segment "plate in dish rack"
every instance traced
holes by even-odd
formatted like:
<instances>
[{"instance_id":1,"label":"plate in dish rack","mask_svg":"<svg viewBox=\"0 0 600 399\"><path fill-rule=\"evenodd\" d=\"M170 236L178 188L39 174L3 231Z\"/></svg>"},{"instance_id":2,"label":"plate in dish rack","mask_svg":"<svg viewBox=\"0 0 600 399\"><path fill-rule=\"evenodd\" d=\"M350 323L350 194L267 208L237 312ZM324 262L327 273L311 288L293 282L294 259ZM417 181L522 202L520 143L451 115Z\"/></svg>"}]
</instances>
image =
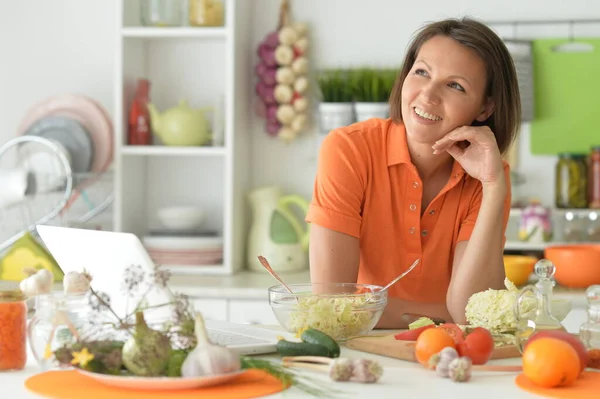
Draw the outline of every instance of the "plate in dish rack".
<instances>
[{"instance_id":1,"label":"plate in dish rack","mask_svg":"<svg viewBox=\"0 0 600 399\"><path fill-rule=\"evenodd\" d=\"M78 372L106 385L127 389L144 390L178 390L208 387L222 384L233 380L248 370L244 370L215 376L189 377L149 377L127 376L120 376L103 374L90 372L75 368Z\"/></svg>"}]
</instances>

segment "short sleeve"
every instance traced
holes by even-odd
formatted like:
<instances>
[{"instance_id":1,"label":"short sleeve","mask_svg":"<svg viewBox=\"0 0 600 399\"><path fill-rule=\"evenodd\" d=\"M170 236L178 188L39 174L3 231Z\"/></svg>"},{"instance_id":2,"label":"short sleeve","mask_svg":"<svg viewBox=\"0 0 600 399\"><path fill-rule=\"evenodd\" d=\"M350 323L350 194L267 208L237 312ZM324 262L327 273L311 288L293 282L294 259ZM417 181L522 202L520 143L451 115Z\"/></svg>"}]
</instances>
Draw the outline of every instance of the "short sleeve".
<instances>
[{"instance_id":1,"label":"short sleeve","mask_svg":"<svg viewBox=\"0 0 600 399\"><path fill-rule=\"evenodd\" d=\"M312 198L306 218L307 222L316 224L329 229L359 238L362 218L362 211L367 175L366 167L367 163L366 147L359 136L348 130L332 130L323 141L319 153L319 157Z\"/></svg>"},{"instance_id":2,"label":"short sleeve","mask_svg":"<svg viewBox=\"0 0 600 399\"><path fill-rule=\"evenodd\" d=\"M461 223L460 230L458 234L457 242L469 240L474 228L479 212L483 197L481 184L479 184L473 199L472 199L466 219ZM504 248L506 241L506 230L508 223L510 212L512 195L511 190L510 167L505 161L504 164L504 171L507 187L507 194L504 201L503 214L503 239L502 244Z\"/></svg>"}]
</instances>

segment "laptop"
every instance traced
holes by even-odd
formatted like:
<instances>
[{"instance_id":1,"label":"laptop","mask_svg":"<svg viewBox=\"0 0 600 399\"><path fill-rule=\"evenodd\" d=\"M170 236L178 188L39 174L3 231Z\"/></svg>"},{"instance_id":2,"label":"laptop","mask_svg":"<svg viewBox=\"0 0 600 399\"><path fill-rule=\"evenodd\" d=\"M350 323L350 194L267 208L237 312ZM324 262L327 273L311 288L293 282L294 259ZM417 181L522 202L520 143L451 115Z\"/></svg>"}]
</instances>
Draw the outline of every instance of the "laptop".
<instances>
[{"instance_id":1,"label":"laptop","mask_svg":"<svg viewBox=\"0 0 600 399\"><path fill-rule=\"evenodd\" d=\"M104 231L42 225L37 225L37 231L44 244L65 274L71 271L81 272L85 269L93 276L91 285L94 290L108 294L111 299L111 306L120 317L131 311L133 301L125 295L121 285L125 268L131 265L140 265L147 272L154 270L155 265L142 243L136 235L129 233ZM278 336L292 339L292 334L285 332L265 329L249 325L206 319L205 323L209 337L214 344L225 346L235 351L241 355L275 353ZM148 303L165 303L173 298L168 290L153 290L148 295ZM145 310L145 316L150 322L153 318L159 320L170 316L170 311L164 308Z\"/></svg>"}]
</instances>

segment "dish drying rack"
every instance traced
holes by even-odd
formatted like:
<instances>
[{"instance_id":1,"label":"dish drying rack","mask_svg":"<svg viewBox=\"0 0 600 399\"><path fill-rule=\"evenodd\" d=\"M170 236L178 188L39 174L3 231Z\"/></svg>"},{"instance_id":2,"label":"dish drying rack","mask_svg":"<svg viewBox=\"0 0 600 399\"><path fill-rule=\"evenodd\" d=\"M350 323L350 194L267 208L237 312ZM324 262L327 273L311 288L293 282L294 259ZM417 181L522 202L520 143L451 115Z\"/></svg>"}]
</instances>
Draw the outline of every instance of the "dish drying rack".
<instances>
[{"instance_id":1,"label":"dish drying rack","mask_svg":"<svg viewBox=\"0 0 600 399\"><path fill-rule=\"evenodd\" d=\"M26 187L23 197L17 201L0 206L0 256L26 233L37 235L36 226L42 224L69 227L82 227L109 209L114 201L113 186L113 173L109 171L98 173L77 173L73 171L69 159L53 141L37 136L21 136L12 139L0 147L0 174L3 168L18 169L26 173ZM50 164L43 167L30 164L24 154L31 151L34 146L38 154L43 153ZM24 151L27 147L30 151Z\"/></svg>"}]
</instances>

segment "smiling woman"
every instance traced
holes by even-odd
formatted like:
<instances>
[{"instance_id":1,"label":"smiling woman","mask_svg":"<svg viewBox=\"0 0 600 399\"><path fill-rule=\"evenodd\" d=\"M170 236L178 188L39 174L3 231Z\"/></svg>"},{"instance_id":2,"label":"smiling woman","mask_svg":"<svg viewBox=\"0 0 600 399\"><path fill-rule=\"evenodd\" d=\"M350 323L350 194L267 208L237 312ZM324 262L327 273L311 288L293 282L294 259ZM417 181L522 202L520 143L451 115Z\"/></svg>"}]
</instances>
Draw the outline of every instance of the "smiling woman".
<instances>
[{"instance_id":1,"label":"smiling woman","mask_svg":"<svg viewBox=\"0 0 600 399\"><path fill-rule=\"evenodd\" d=\"M306 220L312 223L310 245L311 282L345 282L384 285L420 258L420 264L389 291L389 303L378 326L389 328L407 327L401 316L405 313L415 313L465 323L465 306L471 295L489 288L502 288L505 275L502 259L504 236L510 209L510 171L502 156L517 135L521 109L516 74L512 58L501 39L483 23L467 18L444 20L427 25L417 33L409 48L390 97L390 118L368 120L332 131L322 144L312 200Z\"/></svg>"}]
</instances>

